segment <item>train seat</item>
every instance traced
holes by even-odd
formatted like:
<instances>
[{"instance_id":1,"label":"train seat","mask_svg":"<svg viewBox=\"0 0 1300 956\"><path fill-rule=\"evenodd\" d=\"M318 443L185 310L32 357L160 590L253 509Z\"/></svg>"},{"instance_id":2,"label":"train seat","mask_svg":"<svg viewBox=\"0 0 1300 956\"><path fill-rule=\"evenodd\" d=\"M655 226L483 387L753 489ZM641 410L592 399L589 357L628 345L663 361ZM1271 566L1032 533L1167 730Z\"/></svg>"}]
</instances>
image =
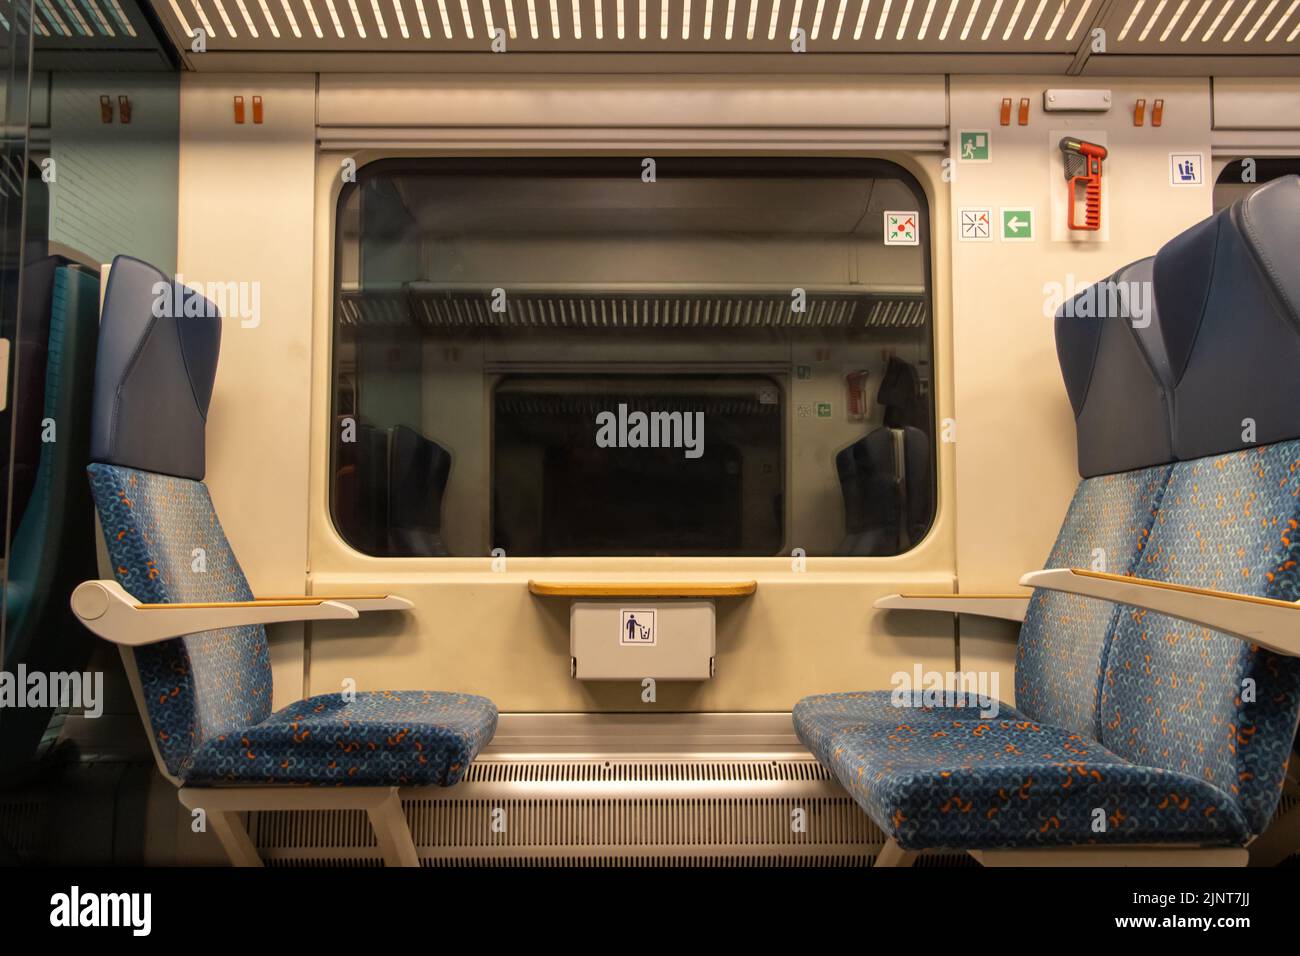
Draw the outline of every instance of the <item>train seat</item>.
<instances>
[{"instance_id":1,"label":"train seat","mask_svg":"<svg viewBox=\"0 0 1300 956\"><path fill-rule=\"evenodd\" d=\"M871 701L874 709L894 711L876 715L873 724L834 735L823 759L858 803L905 850L936 848L978 850L1012 847L1104 843L1112 833L1122 843L1196 842L1201 843L1244 843L1251 830L1230 794L1189 773L1166 770L1126 759L1084 734L1034 720L1009 707L994 718L982 717L979 707L911 708L901 713L886 694ZM1104 812L1104 830L1098 830L1097 810ZM806 709L796 721L809 721Z\"/></svg>"},{"instance_id":2,"label":"train seat","mask_svg":"<svg viewBox=\"0 0 1300 956\"><path fill-rule=\"evenodd\" d=\"M22 312L13 344L13 360L15 383L22 393L14 402L10 421L0 421L0 439L6 449L12 443L12 456L4 456L0 463L0 474L6 487L12 486L12 511L16 520L23 512L31 495L42 447L40 422L43 417L44 394L52 316L53 287L57 270L73 263L63 256L48 256L24 265L21 281L21 298ZM6 309L17 310L19 295L12 278L6 274L4 285L13 301L4 303ZM0 514L0 528L10 516Z\"/></svg>"},{"instance_id":3,"label":"train seat","mask_svg":"<svg viewBox=\"0 0 1300 956\"><path fill-rule=\"evenodd\" d=\"M794 707L795 730L890 838L881 860L898 864L925 848L964 849L988 863L1008 848L1046 851L1072 846L1109 851L1136 844L1152 863L1151 844L1196 855L1216 846L1242 847L1267 826L1278 801L1300 709L1300 639L1295 628L1300 582L1300 414L1294 402L1293 371L1300 353L1300 274L1279 260L1300 241L1300 179L1276 180L1081 295L1094 304L1116 287L1154 289L1139 310L1136 296L1116 312L1064 305L1055 319L1059 357L1077 428L1080 482L1045 570L1023 577L1034 588L1020 632L1016 672L1017 708L924 707L886 691L809 697ZM1189 861L1245 862L1239 851Z\"/></svg>"},{"instance_id":4,"label":"train seat","mask_svg":"<svg viewBox=\"0 0 1300 956\"><path fill-rule=\"evenodd\" d=\"M82 670L90 655L91 639L75 621L62 597L94 569L94 557L85 546L93 532L93 506L80 474L86 463L89 443L88 408L98 326L98 279L63 257L53 256L29 264L23 278L23 313L18 346L19 386L24 393L16 403L13 440L14 478L12 513L18 518L10 546L9 577L4 597L4 672L16 673L21 665L30 672L57 673ZM53 706L9 709L0 723L0 770L7 778L31 760L51 719Z\"/></svg>"},{"instance_id":5,"label":"train seat","mask_svg":"<svg viewBox=\"0 0 1300 956\"><path fill-rule=\"evenodd\" d=\"M896 479L896 445L893 431L879 426L839 451L835 460L845 511L845 537L835 552L840 556L866 556L897 553L898 547L898 510Z\"/></svg>"},{"instance_id":6,"label":"train seat","mask_svg":"<svg viewBox=\"0 0 1300 956\"><path fill-rule=\"evenodd\" d=\"M926 431L917 426L928 418L928 410L920 397L915 367L895 357L890 358L876 399L884 408L884 423L835 454L835 463L844 505L846 534L835 553L840 556L871 556L900 554L917 544L925 534L933 508L933 481L930 464L930 440Z\"/></svg>"},{"instance_id":7,"label":"train seat","mask_svg":"<svg viewBox=\"0 0 1300 956\"><path fill-rule=\"evenodd\" d=\"M261 783L289 810L303 785L342 786L341 790L379 789L355 798L355 805L369 809L388 862L417 863L394 787L455 784L495 731L498 713L491 701L476 695L415 691L320 695L272 712L272 676L264 624L274 621L355 618L360 611L409 608L409 603L380 596L256 600L223 531L205 484L204 431L220 346L221 319L207 299L180 285L173 298L200 305L179 318L157 313L158 289L172 296L173 280L146 263L120 256L113 262L104 305L95 386L90 479L116 581L83 583L74 594L73 606L87 627L120 645L162 773L180 786L185 805L205 807L234 862L256 862L256 853L230 814L249 807L228 794L257 788L224 786Z\"/></svg>"},{"instance_id":8,"label":"train seat","mask_svg":"<svg viewBox=\"0 0 1300 956\"><path fill-rule=\"evenodd\" d=\"M1293 175L1272 182L1168 243L1154 259L1154 294L1168 318L1161 325L1165 356L1173 375L1171 435L1176 458L1146 550L1134 577L1182 587L1201 587L1291 605L1300 600L1300 405L1296 400L1295 369L1300 366L1300 270L1292 253L1300 242L1300 178ZM1262 834L1277 806L1295 736L1300 700L1300 662L1289 645L1272 649L1172 617L1131 608L1117 618L1107 657L1101 701L1101 742L1134 762L1191 772L1233 795L1253 835Z\"/></svg>"},{"instance_id":9,"label":"train seat","mask_svg":"<svg viewBox=\"0 0 1300 956\"><path fill-rule=\"evenodd\" d=\"M369 554L388 556L447 556L449 552L442 538L442 506L450 475L452 456L442 445L407 426L380 427L364 423L357 426L356 441L342 443L341 464L336 474L334 500L340 530L351 545Z\"/></svg>"},{"instance_id":10,"label":"train seat","mask_svg":"<svg viewBox=\"0 0 1300 956\"><path fill-rule=\"evenodd\" d=\"M398 425L391 429L388 481L389 515L389 554L416 556L447 556L448 552L442 538L441 527L442 502L447 488L451 465L451 455L443 446L412 428Z\"/></svg>"}]
</instances>

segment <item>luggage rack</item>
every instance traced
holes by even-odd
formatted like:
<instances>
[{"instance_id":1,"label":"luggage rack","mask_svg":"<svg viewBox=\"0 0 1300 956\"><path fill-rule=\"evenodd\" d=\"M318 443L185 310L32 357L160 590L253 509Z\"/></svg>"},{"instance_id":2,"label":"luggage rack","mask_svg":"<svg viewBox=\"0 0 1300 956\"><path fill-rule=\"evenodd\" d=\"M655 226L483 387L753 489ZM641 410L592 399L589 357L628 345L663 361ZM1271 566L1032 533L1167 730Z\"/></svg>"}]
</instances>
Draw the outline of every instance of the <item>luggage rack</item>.
<instances>
[{"instance_id":1,"label":"luggage rack","mask_svg":"<svg viewBox=\"0 0 1300 956\"><path fill-rule=\"evenodd\" d=\"M394 290L345 290L339 294L340 321L347 326L416 325L432 331L456 332L488 330L565 329L654 330L744 328L748 329L809 330L912 329L924 327L930 318L926 295L920 290L874 291L838 289L807 289L805 311L793 312L790 288L704 291L697 289L507 289L503 311L493 311L493 290L413 283Z\"/></svg>"}]
</instances>

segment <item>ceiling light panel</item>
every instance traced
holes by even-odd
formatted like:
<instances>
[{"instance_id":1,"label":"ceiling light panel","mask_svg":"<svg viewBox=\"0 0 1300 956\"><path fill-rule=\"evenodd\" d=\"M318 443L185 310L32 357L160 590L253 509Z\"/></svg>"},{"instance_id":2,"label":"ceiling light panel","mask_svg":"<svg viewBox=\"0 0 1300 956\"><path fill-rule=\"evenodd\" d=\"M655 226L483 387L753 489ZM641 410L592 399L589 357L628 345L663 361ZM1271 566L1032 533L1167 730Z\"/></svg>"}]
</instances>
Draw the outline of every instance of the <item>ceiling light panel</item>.
<instances>
[{"instance_id":1,"label":"ceiling light panel","mask_svg":"<svg viewBox=\"0 0 1300 956\"><path fill-rule=\"evenodd\" d=\"M1121 0L1112 5L1099 22L1090 28L1105 30L1107 53L1133 55L1182 55L1187 56L1232 55L1242 56L1299 55L1300 0Z\"/></svg>"},{"instance_id":2,"label":"ceiling light panel","mask_svg":"<svg viewBox=\"0 0 1300 956\"><path fill-rule=\"evenodd\" d=\"M149 0L175 41L188 50L193 29L209 23L208 51L487 51L503 36L507 51L640 52L792 52L796 44L813 53L918 53L935 52L1072 53L1079 44L1074 34L1093 21L1101 0L266 0ZM1255 25L1249 16L1238 31L1242 36ZM323 23L326 29L303 29Z\"/></svg>"}]
</instances>

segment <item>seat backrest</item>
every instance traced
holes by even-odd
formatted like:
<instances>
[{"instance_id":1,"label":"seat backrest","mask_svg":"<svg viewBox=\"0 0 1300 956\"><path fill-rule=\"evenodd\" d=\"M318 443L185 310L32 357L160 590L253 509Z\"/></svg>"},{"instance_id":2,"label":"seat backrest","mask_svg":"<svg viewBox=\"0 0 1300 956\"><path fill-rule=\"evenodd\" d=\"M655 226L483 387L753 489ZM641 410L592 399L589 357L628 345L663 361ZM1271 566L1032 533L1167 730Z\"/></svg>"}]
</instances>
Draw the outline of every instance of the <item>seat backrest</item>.
<instances>
[{"instance_id":1,"label":"seat backrest","mask_svg":"<svg viewBox=\"0 0 1300 956\"><path fill-rule=\"evenodd\" d=\"M389 450L388 489L389 506L388 523L389 554L416 556L444 556L448 553L441 537L441 508L451 469L451 456L441 445L407 426L395 426L391 431Z\"/></svg>"},{"instance_id":2,"label":"seat backrest","mask_svg":"<svg viewBox=\"0 0 1300 956\"><path fill-rule=\"evenodd\" d=\"M852 555L857 544L857 540L865 525L865 518L863 494L855 457L855 449L858 443L865 440L865 436L837 452L835 459L836 474L840 485L845 517L845 536L836 552L837 556Z\"/></svg>"},{"instance_id":3,"label":"seat backrest","mask_svg":"<svg viewBox=\"0 0 1300 956\"><path fill-rule=\"evenodd\" d=\"M55 586L56 576L68 582L69 576L57 574L61 566L85 567L75 554L85 551L86 538L93 526L88 498L80 474L87 464L89 427L88 404L93 373L98 323L98 281L93 275L64 265L50 273L50 291L41 299L50 312L47 328L46 367L41 372L42 393L34 411L39 452L23 510L15 512L17 526L11 547L5 606L6 622L5 667L25 656L36 637L34 623L41 616ZM41 440L41 421L48 420L54 430L50 440Z\"/></svg>"},{"instance_id":4,"label":"seat backrest","mask_svg":"<svg viewBox=\"0 0 1300 956\"><path fill-rule=\"evenodd\" d=\"M1294 438L1295 415L1300 392L1295 383L1300 361L1300 270L1296 265L1296 246L1300 225L1300 176L1278 178L1170 241L1154 259L1155 294L1163 312L1173 310L1179 321L1165 324L1162 335L1174 383L1171 428L1176 457L1185 460ZM1247 432L1247 418L1255 426Z\"/></svg>"},{"instance_id":5,"label":"seat backrest","mask_svg":"<svg viewBox=\"0 0 1300 956\"><path fill-rule=\"evenodd\" d=\"M1107 645L1120 609L1110 602L1062 592L1034 589L1018 639L1015 676L1017 708L1030 717L1100 739L1099 704ZM1142 554L1172 466L1164 465L1083 479L1078 486L1045 566L1095 568L1119 574L1133 574Z\"/></svg>"},{"instance_id":6,"label":"seat backrest","mask_svg":"<svg viewBox=\"0 0 1300 956\"><path fill-rule=\"evenodd\" d=\"M845 510L846 536L837 553L850 556L868 556L893 554L897 552L898 526L900 519L899 496L895 478L895 440L891 429L878 427L837 453L836 464Z\"/></svg>"},{"instance_id":7,"label":"seat backrest","mask_svg":"<svg viewBox=\"0 0 1300 956\"><path fill-rule=\"evenodd\" d=\"M248 600L253 595L221 527L204 481L204 428L219 352L221 319L211 302L146 263L121 255L114 260L104 300L94 391L90 479L115 579L143 604ZM193 751L210 737L239 730L270 715L272 684L266 636L261 625L208 631L137 648L123 655L160 760L171 777L181 776Z\"/></svg>"},{"instance_id":8,"label":"seat backrest","mask_svg":"<svg viewBox=\"0 0 1300 956\"><path fill-rule=\"evenodd\" d=\"M888 359L876 397L877 403L884 407L883 424L890 428L917 428L928 434L933 425L928 401L921 391L919 375L916 366L892 354Z\"/></svg>"},{"instance_id":9,"label":"seat backrest","mask_svg":"<svg viewBox=\"0 0 1300 956\"><path fill-rule=\"evenodd\" d=\"M82 473L88 461L90 396L98 328L98 277L67 265L58 265L49 273L47 294L30 297L24 289L24 311L37 299L49 312L47 341L39 351L47 358L40 379L43 391L30 411L40 453L20 512L15 492L14 513L17 525L10 547L4 606L5 632L3 670L13 673L22 665L30 672L61 672L82 670L90 652L90 635L73 619L67 598L79 582L95 575L95 557L87 545L93 534L93 511ZM36 751L54 708L13 708L0 715L0 774L28 762ZM45 435L43 419L54 431Z\"/></svg>"},{"instance_id":10,"label":"seat backrest","mask_svg":"<svg viewBox=\"0 0 1300 956\"><path fill-rule=\"evenodd\" d=\"M43 408L52 318L52 303L56 271L72 262L61 256L48 256L24 265L21 276L21 314L14 341L12 358L14 385L17 391L11 404L12 413L0 417L7 420L0 427L0 446L8 450L12 445L12 461L7 454L0 457L0 487L11 488L9 511L16 525L29 500L42 452L41 421L45 417ZM4 527L6 514L0 513L0 530Z\"/></svg>"},{"instance_id":11,"label":"seat backrest","mask_svg":"<svg viewBox=\"0 0 1300 956\"><path fill-rule=\"evenodd\" d=\"M909 426L898 430L900 457L903 465L902 500L901 508L902 518L900 550L905 550L918 544L929 528L933 515L934 482L931 465L931 445L928 433L918 428Z\"/></svg>"},{"instance_id":12,"label":"seat backrest","mask_svg":"<svg viewBox=\"0 0 1300 956\"><path fill-rule=\"evenodd\" d=\"M366 553L376 555L388 555L389 494L388 479L390 435L388 429L361 423L357 428L354 454L357 468L357 502L355 508L357 519L357 540L353 543Z\"/></svg>"},{"instance_id":13,"label":"seat backrest","mask_svg":"<svg viewBox=\"0 0 1300 956\"><path fill-rule=\"evenodd\" d=\"M843 556L897 555L916 545L928 529L933 513L933 482L931 464L929 404L921 395L916 369L909 363L891 355L877 393L877 402L884 406L883 424L837 453L835 461L844 504L846 535L835 554Z\"/></svg>"},{"instance_id":14,"label":"seat backrest","mask_svg":"<svg viewBox=\"0 0 1300 956\"><path fill-rule=\"evenodd\" d=\"M1162 315L1161 331L1174 373L1172 432L1177 463L1172 469L1148 543L1133 573L1142 578L1290 601L1300 600L1300 403L1294 377L1300 355L1300 269L1294 255L1300 244L1300 180L1295 175L1268 184L1165 245L1155 260L1156 296ZM1279 655L1205 628L1131 608L1122 608L1106 663L1101 710L1103 745L1135 762L1191 774L1220 788L1238 801L1253 833L1262 832L1276 807L1300 712L1300 659ZM1251 444L1243 419L1254 420L1258 444Z\"/></svg>"},{"instance_id":15,"label":"seat backrest","mask_svg":"<svg viewBox=\"0 0 1300 956\"><path fill-rule=\"evenodd\" d=\"M1168 419L1169 385L1158 336L1161 315L1149 297L1150 258L1129 266L1079 293L1059 309L1055 321L1058 356L1075 419L1081 480L1045 566L1090 568L1122 574L1132 574L1143 552L1171 468L1172 454ZM1059 592L1035 590L1017 643L1016 706L1027 715L1098 739L1101 683L1110 636L1119 610L1109 602Z\"/></svg>"}]
</instances>

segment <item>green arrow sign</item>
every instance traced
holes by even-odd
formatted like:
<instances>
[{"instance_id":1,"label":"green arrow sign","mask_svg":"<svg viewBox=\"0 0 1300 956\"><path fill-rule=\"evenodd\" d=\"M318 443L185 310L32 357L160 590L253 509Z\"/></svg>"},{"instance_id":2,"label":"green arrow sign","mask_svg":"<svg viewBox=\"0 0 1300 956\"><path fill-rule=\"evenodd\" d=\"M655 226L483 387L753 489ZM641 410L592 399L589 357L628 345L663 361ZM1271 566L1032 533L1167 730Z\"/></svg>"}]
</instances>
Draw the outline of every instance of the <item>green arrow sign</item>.
<instances>
[{"instance_id":1,"label":"green arrow sign","mask_svg":"<svg viewBox=\"0 0 1300 956\"><path fill-rule=\"evenodd\" d=\"M1032 208L1024 207L1004 207L1000 210L1001 232L1002 241L1027 241L1034 239L1034 217Z\"/></svg>"}]
</instances>

